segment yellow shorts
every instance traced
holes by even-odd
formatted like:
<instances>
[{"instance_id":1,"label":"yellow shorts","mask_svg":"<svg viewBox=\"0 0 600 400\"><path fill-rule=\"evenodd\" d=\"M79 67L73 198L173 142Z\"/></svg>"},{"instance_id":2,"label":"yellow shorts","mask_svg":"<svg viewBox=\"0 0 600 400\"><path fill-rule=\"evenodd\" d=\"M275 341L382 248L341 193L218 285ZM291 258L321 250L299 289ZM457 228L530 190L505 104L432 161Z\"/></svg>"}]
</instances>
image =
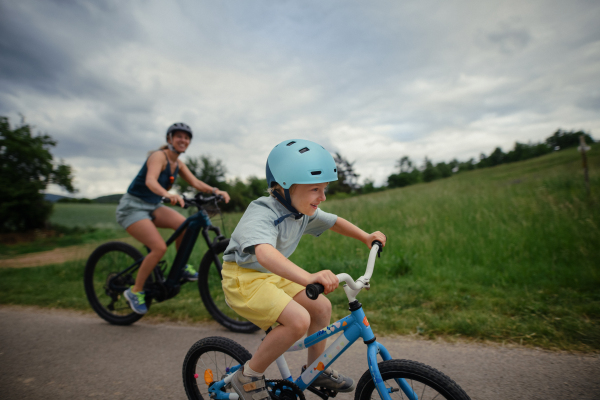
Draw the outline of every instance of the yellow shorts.
<instances>
[{"instance_id":1,"label":"yellow shorts","mask_svg":"<svg viewBox=\"0 0 600 400\"><path fill-rule=\"evenodd\" d=\"M228 305L241 316L247 319L264 330L272 326L277 320L284 309L297 293L305 289L305 287L272 273L266 273L241 267L235 262L224 262L222 272L222 285Z\"/></svg>"}]
</instances>

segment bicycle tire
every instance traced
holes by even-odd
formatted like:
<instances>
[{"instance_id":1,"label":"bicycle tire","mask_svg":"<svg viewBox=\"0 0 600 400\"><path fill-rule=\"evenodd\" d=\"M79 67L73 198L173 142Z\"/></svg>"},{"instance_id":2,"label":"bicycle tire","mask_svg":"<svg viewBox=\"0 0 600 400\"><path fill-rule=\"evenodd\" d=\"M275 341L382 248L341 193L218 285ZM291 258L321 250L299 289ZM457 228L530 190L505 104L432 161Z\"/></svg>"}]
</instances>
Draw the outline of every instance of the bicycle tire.
<instances>
[{"instance_id":1,"label":"bicycle tire","mask_svg":"<svg viewBox=\"0 0 600 400\"><path fill-rule=\"evenodd\" d=\"M222 254L229 244L229 238L217 243L213 249L206 252L203 257L200 264L199 273L198 286L201 298L207 310L214 319L220 324L231 331L241 333L251 333L257 331L259 327L241 317L227 305L221 283L221 278L220 269L215 263L212 251L216 252L217 257L221 258Z\"/></svg>"},{"instance_id":2,"label":"bicycle tire","mask_svg":"<svg viewBox=\"0 0 600 400\"><path fill-rule=\"evenodd\" d=\"M124 298L121 291L115 291L106 286L110 275L120 272L144 257L135 247L123 242L108 242L95 249L87 260L84 273L84 286L87 297L92 309L102 318L113 325L130 325L144 316L134 312ZM132 286L135 281L133 274L129 273L120 278L119 283L123 286ZM151 302L151 298L146 297L146 304L149 309Z\"/></svg>"},{"instance_id":3,"label":"bicycle tire","mask_svg":"<svg viewBox=\"0 0 600 400\"><path fill-rule=\"evenodd\" d=\"M208 337L198 341L190 348L185 357L182 370L183 382L187 397L191 400L209 400L208 387L204 380L205 369L211 369L215 381L221 380L231 367L238 364L242 365L253 357L251 353L238 343L230 339L222 337ZM229 390L233 393L233 388Z\"/></svg>"},{"instance_id":4,"label":"bicycle tire","mask_svg":"<svg viewBox=\"0 0 600 400\"><path fill-rule=\"evenodd\" d=\"M458 384L441 372L429 366L414 361L406 360L389 360L378 363L379 368L382 378L385 382L387 387L398 388L398 390L390 393L390 397L401 399L410 398L399 388L397 383L394 379L403 378L413 389L420 400L424 400L443 397L448 400L470 400L470 398ZM369 371L366 371L358 382L355 394L355 400L380 399L379 394L375 388L373 380Z\"/></svg>"}]
</instances>

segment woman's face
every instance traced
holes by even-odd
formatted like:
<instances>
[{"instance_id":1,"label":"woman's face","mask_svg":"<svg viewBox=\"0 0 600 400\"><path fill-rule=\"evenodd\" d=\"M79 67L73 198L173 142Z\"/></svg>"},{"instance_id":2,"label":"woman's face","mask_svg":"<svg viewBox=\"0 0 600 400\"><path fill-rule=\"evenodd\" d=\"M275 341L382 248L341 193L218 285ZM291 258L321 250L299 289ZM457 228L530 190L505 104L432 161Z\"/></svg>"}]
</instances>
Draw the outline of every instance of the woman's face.
<instances>
[{"instance_id":1,"label":"woman's face","mask_svg":"<svg viewBox=\"0 0 600 400\"><path fill-rule=\"evenodd\" d=\"M176 131L172 133L172 137L169 141L178 152L185 152L187 149L190 143L190 138L188 134L188 133L181 131Z\"/></svg>"},{"instance_id":2,"label":"woman's face","mask_svg":"<svg viewBox=\"0 0 600 400\"><path fill-rule=\"evenodd\" d=\"M320 203L326 200L325 191L329 183L325 182L326 183L310 184L296 184L291 193L291 198L292 206L301 213L310 216L314 215Z\"/></svg>"}]
</instances>

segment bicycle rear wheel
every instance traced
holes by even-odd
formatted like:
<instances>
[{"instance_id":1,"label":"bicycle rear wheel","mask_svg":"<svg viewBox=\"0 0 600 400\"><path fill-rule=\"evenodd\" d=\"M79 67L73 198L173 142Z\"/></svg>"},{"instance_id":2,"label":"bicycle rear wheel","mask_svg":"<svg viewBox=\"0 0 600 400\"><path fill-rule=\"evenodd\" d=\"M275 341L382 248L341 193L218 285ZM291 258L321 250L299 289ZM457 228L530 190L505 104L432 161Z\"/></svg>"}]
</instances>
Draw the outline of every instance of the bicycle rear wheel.
<instances>
[{"instance_id":1,"label":"bicycle rear wheel","mask_svg":"<svg viewBox=\"0 0 600 400\"><path fill-rule=\"evenodd\" d=\"M439 371L431 367L414 361L406 360L388 360L378 363L378 366L386 387L392 392L389 394L392 399L411 399L410 392L411 389L419 400L441 399L454 400L470 400L469 396L451 379ZM357 385L355 393L355 400L381 399L369 371L366 371L361 378ZM397 379L403 379L410 388L406 393L399 384Z\"/></svg>"},{"instance_id":2,"label":"bicycle rear wheel","mask_svg":"<svg viewBox=\"0 0 600 400\"><path fill-rule=\"evenodd\" d=\"M142 254L131 245L121 242L108 242L98 247L90 256L86 264L84 274L84 287L90 305L99 316L111 324L120 325L130 325L144 316L134 313L122 294L125 289L135 283L134 273L137 269L121 274L125 270L143 258ZM149 308L152 299L146 296L146 303Z\"/></svg>"},{"instance_id":3,"label":"bicycle rear wheel","mask_svg":"<svg viewBox=\"0 0 600 400\"><path fill-rule=\"evenodd\" d=\"M229 244L229 238L217 243L213 250L219 260L219 264L215 264L215 258L210 250L206 252L201 261L199 273L198 285L201 298L207 310L215 320L223 326L234 332L249 333L257 331L259 327L241 317L227 305L221 283L221 265L220 261L223 253Z\"/></svg>"},{"instance_id":4,"label":"bicycle rear wheel","mask_svg":"<svg viewBox=\"0 0 600 400\"><path fill-rule=\"evenodd\" d=\"M213 381L219 381L230 372L230 368L238 365L242 365L249 360L252 356L245 348L234 341L230 339L222 337L209 337L198 341L190 348L184 360L182 372L184 387L189 400L210 400L208 390L210 385L205 381L205 376L212 376ZM228 392L233 392L233 389L229 389Z\"/></svg>"}]
</instances>

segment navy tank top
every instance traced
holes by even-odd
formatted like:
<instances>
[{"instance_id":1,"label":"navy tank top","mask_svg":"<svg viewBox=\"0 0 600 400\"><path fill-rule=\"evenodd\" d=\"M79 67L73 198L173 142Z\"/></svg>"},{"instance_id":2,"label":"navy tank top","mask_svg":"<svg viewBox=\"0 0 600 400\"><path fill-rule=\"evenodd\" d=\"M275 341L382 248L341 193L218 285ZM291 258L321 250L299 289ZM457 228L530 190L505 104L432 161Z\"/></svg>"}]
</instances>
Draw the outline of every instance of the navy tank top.
<instances>
[{"instance_id":1,"label":"navy tank top","mask_svg":"<svg viewBox=\"0 0 600 400\"><path fill-rule=\"evenodd\" d=\"M148 171L147 166L147 159L126 192L137 197L150 204L158 204L161 200L162 196L157 195L148 188L146 184L146 176ZM177 177L179 169L178 163L173 174L171 176L171 169L169 160L165 153L167 160L166 168L159 174L158 183L167 190L170 190Z\"/></svg>"}]
</instances>

